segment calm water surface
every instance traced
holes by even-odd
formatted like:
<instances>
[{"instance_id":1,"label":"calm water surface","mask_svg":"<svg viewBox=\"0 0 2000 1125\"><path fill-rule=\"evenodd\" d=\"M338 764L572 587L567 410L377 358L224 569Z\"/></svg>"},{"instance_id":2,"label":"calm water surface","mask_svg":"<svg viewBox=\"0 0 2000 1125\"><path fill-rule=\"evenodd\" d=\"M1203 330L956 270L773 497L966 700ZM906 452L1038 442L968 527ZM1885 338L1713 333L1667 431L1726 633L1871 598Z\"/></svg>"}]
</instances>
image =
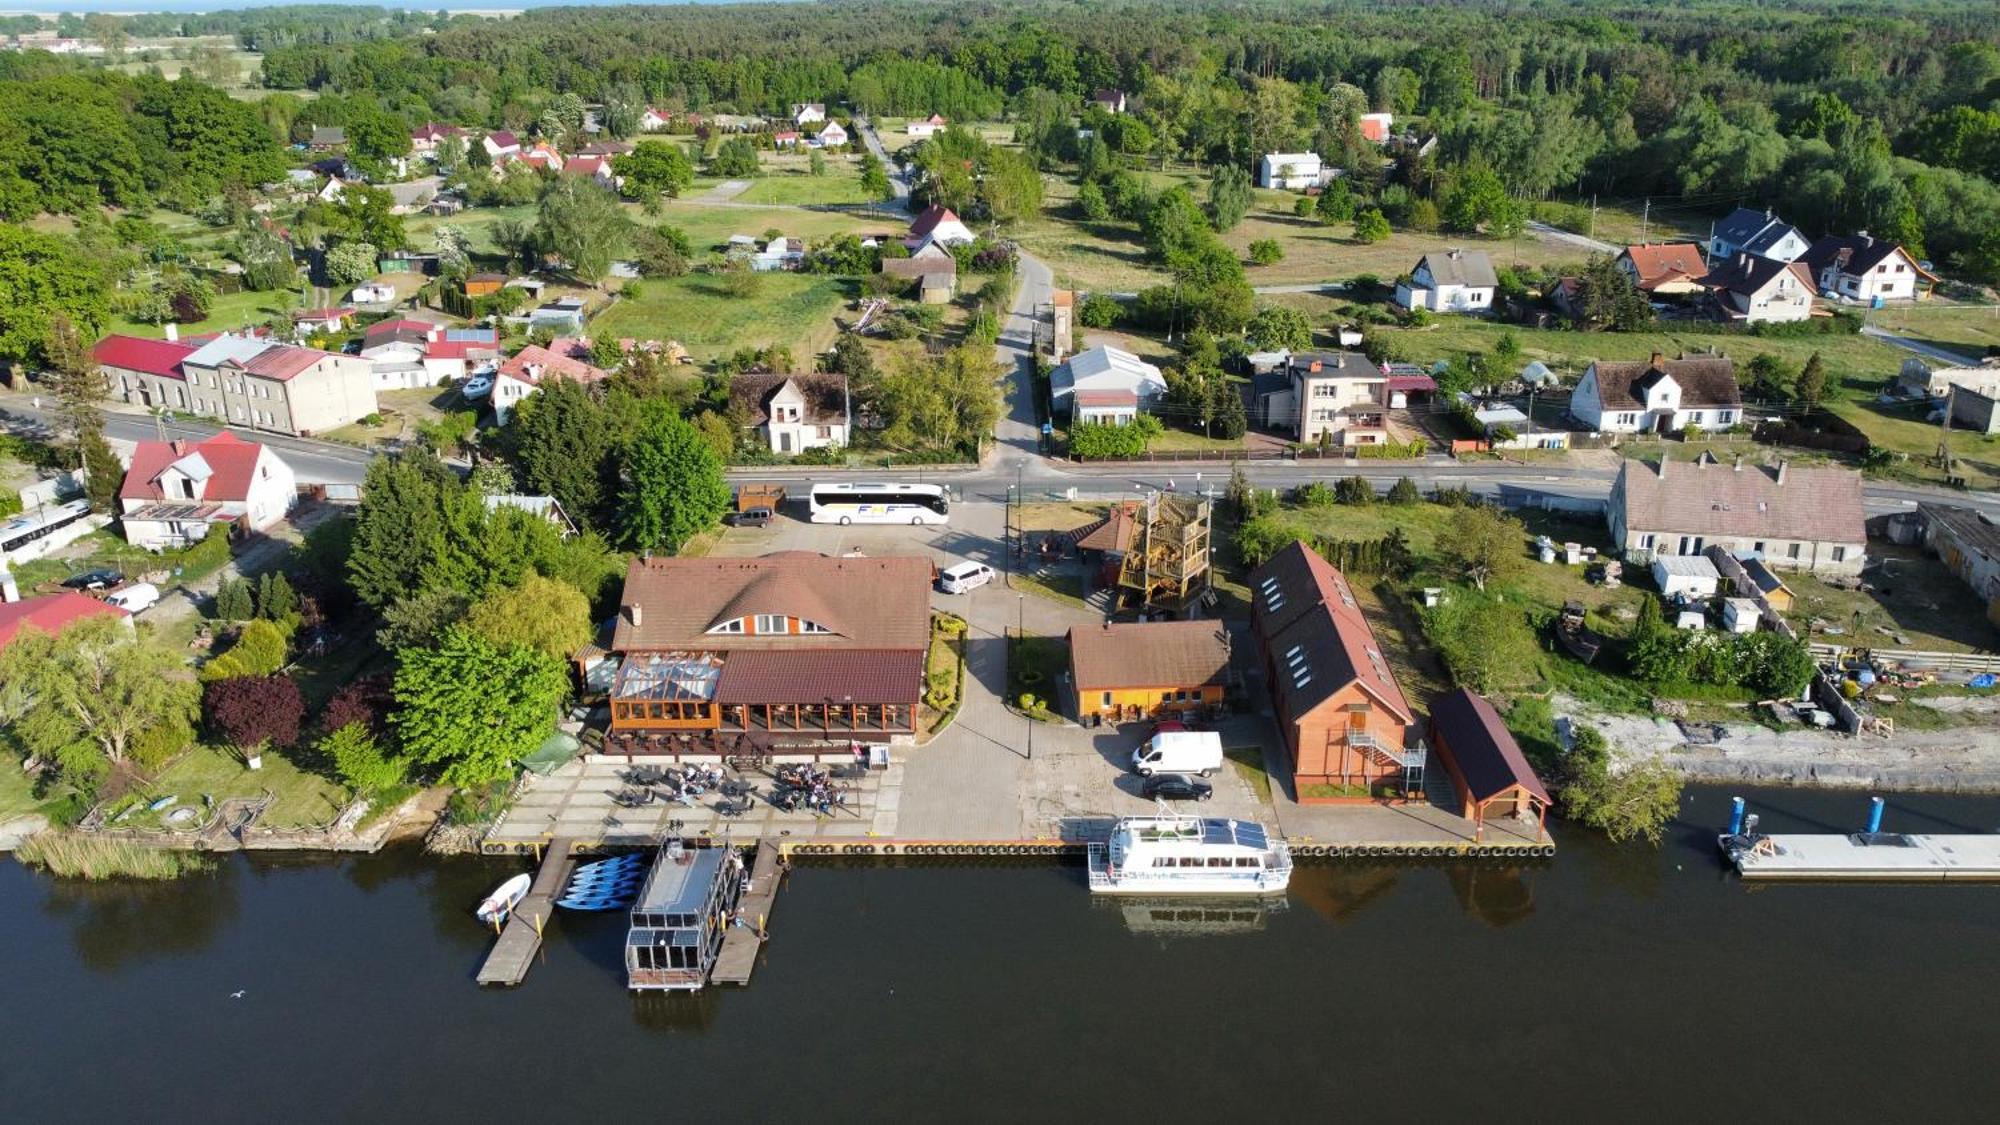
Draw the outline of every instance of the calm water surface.
<instances>
[{"instance_id":1,"label":"calm water surface","mask_svg":"<svg viewBox=\"0 0 2000 1125\"><path fill-rule=\"evenodd\" d=\"M1718 869L1711 841L1728 794L1697 790L1668 848L1614 850L1569 831L1559 859L1537 867L1302 867L1281 912L1093 903L1076 867L804 867L792 876L774 919L775 939L752 987L686 999L632 998L621 986L622 919L569 915L521 990L481 991L470 978L489 941L468 910L512 865L472 860L439 863L408 851L344 860L228 861L214 878L141 890L61 884L0 862L0 1114L7 1120L574 1120L618 1114L658 1120L1207 1120L1315 1113L1329 1120L1434 1120L1447 1112L1494 1120L1991 1121L2000 1079L2000 886L1814 886L1750 889ZM1860 825L1862 796L1752 792L1769 830L1842 830ZM1987 832L2000 825L2000 799L1892 799L1891 829Z\"/></svg>"}]
</instances>

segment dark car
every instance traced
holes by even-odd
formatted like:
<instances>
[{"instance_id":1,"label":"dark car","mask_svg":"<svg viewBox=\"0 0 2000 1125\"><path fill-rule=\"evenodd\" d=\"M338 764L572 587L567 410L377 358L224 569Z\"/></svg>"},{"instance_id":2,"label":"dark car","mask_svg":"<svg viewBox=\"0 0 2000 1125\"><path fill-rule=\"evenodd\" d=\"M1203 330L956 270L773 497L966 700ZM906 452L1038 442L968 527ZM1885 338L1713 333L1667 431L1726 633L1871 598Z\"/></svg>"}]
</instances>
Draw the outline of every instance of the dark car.
<instances>
[{"instance_id":1,"label":"dark car","mask_svg":"<svg viewBox=\"0 0 2000 1125\"><path fill-rule=\"evenodd\" d=\"M124 580L124 576L118 569L100 568L77 574L63 581L61 585L65 588L77 590L108 590L121 584Z\"/></svg>"},{"instance_id":2,"label":"dark car","mask_svg":"<svg viewBox=\"0 0 2000 1125\"><path fill-rule=\"evenodd\" d=\"M1149 799L1183 800L1206 801L1213 796L1213 787L1209 782L1183 774L1158 774L1147 779L1142 790L1142 795Z\"/></svg>"},{"instance_id":3,"label":"dark car","mask_svg":"<svg viewBox=\"0 0 2000 1125\"><path fill-rule=\"evenodd\" d=\"M732 526L745 527L765 527L774 519L772 508L759 506L733 513L728 521Z\"/></svg>"}]
</instances>

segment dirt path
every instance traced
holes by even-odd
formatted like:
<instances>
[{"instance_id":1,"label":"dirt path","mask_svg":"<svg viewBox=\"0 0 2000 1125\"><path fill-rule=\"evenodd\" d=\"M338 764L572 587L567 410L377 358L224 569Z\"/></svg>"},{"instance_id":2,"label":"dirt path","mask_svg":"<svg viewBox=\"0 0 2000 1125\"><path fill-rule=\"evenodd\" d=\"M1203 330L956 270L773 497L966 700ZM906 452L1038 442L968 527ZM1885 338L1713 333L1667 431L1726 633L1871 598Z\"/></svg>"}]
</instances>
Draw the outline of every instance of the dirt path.
<instances>
[{"instance_id":1,"label":"dirt path","mask_svg":"<svg viewBox=\"0 0 2000 1125\"><path fill-rule=\"evenodd\" d=\"M752 181L745 179L733 179L717 185L704 195L697 202L708 204L729 202L742 194L752 186Z\"/></svg>"}]
</instances>

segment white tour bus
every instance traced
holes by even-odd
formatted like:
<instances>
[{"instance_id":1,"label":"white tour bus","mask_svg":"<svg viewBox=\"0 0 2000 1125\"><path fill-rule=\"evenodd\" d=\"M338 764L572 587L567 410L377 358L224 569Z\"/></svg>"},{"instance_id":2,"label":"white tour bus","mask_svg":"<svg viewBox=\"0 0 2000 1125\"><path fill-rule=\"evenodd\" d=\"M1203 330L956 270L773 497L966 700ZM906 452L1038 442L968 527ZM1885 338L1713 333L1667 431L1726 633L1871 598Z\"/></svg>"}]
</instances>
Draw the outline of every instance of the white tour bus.
<instances>
[{"instance_id":1,"label":"white tour bus","mask_svg":"<svg viewBox=\"0 0 2000 1125\"><path fill-rule=\"evenodd\" d=\"M947 523L949 514L949 504L942 486L930 484L893 483L825 483L814 485L809 495L810 517L814 523L905 523L919 525Z\"/></svg>"}]
</instances>

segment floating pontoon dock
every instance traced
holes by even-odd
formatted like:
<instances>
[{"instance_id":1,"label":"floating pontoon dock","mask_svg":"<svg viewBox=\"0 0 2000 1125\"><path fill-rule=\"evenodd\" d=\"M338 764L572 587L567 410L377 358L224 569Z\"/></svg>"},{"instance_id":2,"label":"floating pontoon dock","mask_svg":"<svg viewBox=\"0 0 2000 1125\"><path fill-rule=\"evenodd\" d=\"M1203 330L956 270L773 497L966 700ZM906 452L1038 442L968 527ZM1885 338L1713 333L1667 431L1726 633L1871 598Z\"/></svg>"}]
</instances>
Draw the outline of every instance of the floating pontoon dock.
<instances>
[{"instance_id":1,"label":"floating pontoon dock","mask_svg":"<svg viewBox=\"0 0 2000 1125\"><path fill-rule=\"evenodd\" d=\"M774 905L782 874L780 846L776 840L764 839L757 846L749 887L738 903L742 918L754 927L730 926L710 976L711 982L721 984L748 985L762 945L767 936L768 919Z\"/></svg>"},{"instance_id":2,"label":"floating pontoon dock","mask_svg":"<svg viewBox=\"0 0 2000 1125\"><path fill-rule=\"evenodd\" d=\"M1745 879L1771 880L2000 881L2000 834L1908 834L1881 832L1882 799L1873 797L1867 830L1848 834L1761 834L1754 816L1745 819L1741 797L1734 800L1730 830L1717 839L1725 856Z\"/></svg>"},{"instance_id":3,"label":"floating pontoon dock","mask_svg":"<svg viewBox=\"0 0 2000 1125\"><path fill-rule=\"evenodd\" d=\"M558 838L549 843L529 892L511 912L494 946L478 972L477 983L513 986L524 980L541 945L543 929L553 914L553 900L565 885L573 868L572 839Z\"/></svg>"}]
</instances>

